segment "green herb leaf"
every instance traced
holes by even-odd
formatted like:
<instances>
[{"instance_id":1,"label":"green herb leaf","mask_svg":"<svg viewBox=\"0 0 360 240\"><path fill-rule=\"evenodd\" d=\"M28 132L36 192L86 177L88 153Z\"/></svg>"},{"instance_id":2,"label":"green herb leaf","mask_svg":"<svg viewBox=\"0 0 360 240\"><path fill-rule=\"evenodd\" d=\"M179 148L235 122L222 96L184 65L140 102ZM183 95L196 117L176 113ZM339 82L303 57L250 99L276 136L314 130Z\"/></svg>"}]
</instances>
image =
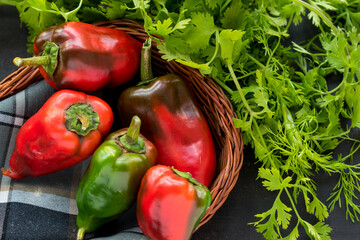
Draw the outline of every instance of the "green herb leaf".
<instances>
[{"instance_id":1,"label":"green herb leaf","mask_svg":"<svg viewBox=\"0 0 360 240\"><path fill-rule=\"evenodd\" d=\"M221 55L224 61L228 64L233 64L234 61L233 56L235 51L238 51L241 46L241 41L242 37L244 34L244 32L239 30L230 30L226 29L228 30L222 30L219 35L219 43L221 47Z\"/></svg>"},{"instance_id":2,"label":"green herb leaf","mask_svg":"<svg viewBox=\"0 0 360 240\"><path fill-rule=\"evenodd\" d=\"M214 34L217 28L214 23L214 18L208 13L195 12L191 14L191 23L192 27L189 27L187 31L182 34L182 38L189 46L189 53L194 53L204 49L209 46L210 42L210 37Z\"/></svg>"}]
</instances>

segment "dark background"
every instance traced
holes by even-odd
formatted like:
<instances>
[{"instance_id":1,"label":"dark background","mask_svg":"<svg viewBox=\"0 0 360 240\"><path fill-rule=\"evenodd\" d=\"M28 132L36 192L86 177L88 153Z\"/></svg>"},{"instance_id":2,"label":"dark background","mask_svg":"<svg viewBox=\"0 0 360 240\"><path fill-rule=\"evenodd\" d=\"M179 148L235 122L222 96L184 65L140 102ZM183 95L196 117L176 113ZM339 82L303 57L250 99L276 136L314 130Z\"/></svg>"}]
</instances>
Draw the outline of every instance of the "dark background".
<instances>
[{"instance_id":1,"label":"dark background","mask_svg":"<svg viewBox=\"0 0 360 240\"><path fill-rule=\"evenodd\" d=\"M257 221L254 215L265 211L269 209L274 201L275 194L268 192L262 185L260 180L257 180L257 170L260 166L256 164L252 149L245 146L244 157L244 163L242 168L236 185L225 203L216 213L212 219L198 230L193 236L192 240L243 239L264 239L261 234L257 233L254 227L248 223ZM12 59L17 56L25 57L30 55L26 52L27 36L27 31L25 26L21 26L19 19L17 9L7 6L0 6L0 81L18 68L12 64ZM332 228L331 237L333 240L360 239L360 223L353 223L349 220L346 220L345 207L339 209L337 206L326 221ZM330 177L324 174L320 174L316 177L318 185L318 197L325 203L332 189L335 185L337 181L336 175ZM296 41L306 39L313 30L310 24L306 25L292 29L297 37ZM313 224L317 223L315 218L307 215L301 204L301 199L298 208L302 216L308 216L307 220ZM310 239L307 235L302 232L300 239ZM359 155L357 155L355 160L359 161ZM36 222L34 222L34 229L36 226ZM285 203L287 199L283 199Z\"/></svg>"}]
</instances>

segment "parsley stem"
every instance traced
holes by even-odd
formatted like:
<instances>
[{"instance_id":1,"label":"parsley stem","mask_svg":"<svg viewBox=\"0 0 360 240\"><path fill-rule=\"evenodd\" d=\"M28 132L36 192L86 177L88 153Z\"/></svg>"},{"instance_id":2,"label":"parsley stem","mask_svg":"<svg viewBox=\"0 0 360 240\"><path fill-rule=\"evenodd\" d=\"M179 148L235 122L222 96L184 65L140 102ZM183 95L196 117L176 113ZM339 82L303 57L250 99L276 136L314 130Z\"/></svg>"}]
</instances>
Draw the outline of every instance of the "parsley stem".
<instances>
[{"instance_id":1,"label":"parsley stem","mask_svg":"<svg viewBox=\"0 0 360 240\"><path fill-rule=\"evenodd\" d=\"M65 19L65 21L68 21L68 16L72 14L76 14L78 12L82 5L83 4L83 0L80 0L78 6L74 9L73 10L63 14L62 15Z\"/></svg>"},{"instance_id":2,"label":"parsley stem","mask_svg":"<svg viewBox=\"0 0 360 240\"><path fill-rule=\"evenodd\" d=\"M302 222L303 221L298 211L297 210L296 205L293 200L293 199L289 191L285 186L284 189L289 199L290 203L291 204L295 214L297 216L298 220ZM282 181L283 181L282 177L281 180Z\"/></svg>"},{"instance_id":3,"label":"parsley stem","mask_svg":"<svg viewBox=\"0 0 360 240\"><path fill-rule=\"evenodd\" d=\"M239 77L238 78L238 79L242 79L252 75L255 74L256 74L257 71L256 70L251 72L250 72L243 75Z\"/></svg>"},{"instance_id":4,"label":"parsley stem","mask_svg":"<svg viewBox=\"0 0 360 240\"><path fill-rule=\"evenodd\" d=\"M231 64L229 62L228 65L227 64L231 76L242 101L245 107L251 115L252 116L258 119L262 118L259 116L267 111L264 109L261 111L257 112L253 110L252 109L248 103L243 92L238 80L238 79L233 69Z\"/></svg>"},{"instance_id":5,"label":"parsley stem","mask_svg":"<svg viewBox=\"0 0 360 240\"><path fill-rule=\"evenodd\" d=\"M270 19L271 23L272 21L276 27L279 34L276 46L275 47L270 53L269 57L266 63L266 66L269 66L270 63L272 58L273 58L274 54L280 45L281 43L281 31L279 27L274 20Z\"/></svg>"},{"instance_id":6,"label":"parsley stem","mask_svg":"<svg viewBox=\"0 0 360 240\"><path fill-rule=\"evenodd\" d=\"M229 87L222 81L216 78L213 78L213 80L227 92L231 95L232 95L234 91Z\"/></svg>"},{"instance_id":7,"label":"parsley stem","mask_svg":"<svg viewBox=\"0 0 360 240\"><path fill-rule=\"evenodd\" d=\"M245 54L255 63L259 66L264 69L265 68L267 67L264 65L255 58L249 54L247 53Z\"/></svg>"},{"instance_id":8,"label":"parsley stem","mask_svg":"<svg viewBox=\"0 0 360 240\"><path fill-rule=\"evenodd\" d=\"M296 148L301 147L299 148L303 147L302 143L302 139L297 129L296 129L294 121L292 116L290 112L284 102L285 101L281 101L281 106L283 117L284 126L288 140L291 145ZM280 98L281 100L283 99L281 98Z\"/></svg>"},{"instance_id":9,"label":"parsley stem","mask_svg":"<svg viewBox=\"0 0 360 240\"><path fill-rule=\"evenodd\" d=\"M16 3L14 1L8 0L1 0L0 3L0 7L1 5L16 6Z\"/></svg>"},{"instance_id":10,"label":"parsley stem","mask_svg":"<svg viewBox=\"0 0 360 240\"><path fill-rule=\"evenodd\" d=\"M285 28L285 31L288 32L288 30L293 22L294 17L295 13L291 15L287 24Z\"/></svg>"},{"instance_id":11,"label":"parsley stem","mask_svg":"<svg viewBox=\"0 0 360 240\"><path fill-rule=\"evenodd\" d=\"M265 154L261 156L262 157L258 159L263 162L263 166L269 167L277 169L279 168L278 165L280 164L276 164L276 158L268 148L268 145L265 140L262 132L256 119L254 119L251 115L250 120L250 121L252 125L256 131L256 134L251 134L253 138L253 140L259 143L264 150ZM267 159L264 161L265 157ZM256 135L256 140L255 138Z\"/></svg>"},{"instance_id":12,"label":"parsley stem","mask_svg":"<svg viewBox=\"0 0 360 240\"><path fill-rule=\"evenodd\" d=\"M74 9L73 10L68 12L63 12L62 10L56 9L58 10L54 10L46 9L47 10L40 9L36 7L32 6L30 7L40 12L46 12L58 15L61 15L64 19L66 23L69 19L69 15L75 15L81 7L83 2L83 0L80 0L78 6Z\"/></svg>"},{"instance_id":13,"label":"parsley stem","mask_svg":"<svg viewBox=\"0 0 360 240\"><path fill-rule=\"evenodd\" d=\"M241 99L245 107L248 111L249 113L255 117L258 114L252 110L247 101L240 85L238 80L235 74L231 64L227 63L229 64L227 65L230 72L230 74L234 82Z\"/></svg>"},{"instance_id":14,"label":"parsley stem","mask_svg":"<svg viewBox=\"0 0 360 240\"><path fill-rule=\"evenodd\" d=\"M228 0L221 6L220 11L221 14L227 6L232 2L232 0Z\"/></svg>"},{"instance_id":15,"label":"parsley stem","mask_svg":"<svg viewBox=\"0 0 360 240\"><path fill-rule=\"evenodd\" d=\"M213 55L209 62L207 62L207 65L209 65L216 59L219 49L219 32L218 28L215 32L216 39L215 50Z\"/></svg>"},{"instance_id":16,"label":"parsley stem","mask_svg":"<svg viewBox=\"0 0 360 240\"><path fill-rule=\"evenodd\" d=\"M293 0L293 1L315 13L333 30L336 35L340 34L339 30L335 27L331 20L317 7L309 4L308 3L301 0Z\"/></svg>"}]
</instances>

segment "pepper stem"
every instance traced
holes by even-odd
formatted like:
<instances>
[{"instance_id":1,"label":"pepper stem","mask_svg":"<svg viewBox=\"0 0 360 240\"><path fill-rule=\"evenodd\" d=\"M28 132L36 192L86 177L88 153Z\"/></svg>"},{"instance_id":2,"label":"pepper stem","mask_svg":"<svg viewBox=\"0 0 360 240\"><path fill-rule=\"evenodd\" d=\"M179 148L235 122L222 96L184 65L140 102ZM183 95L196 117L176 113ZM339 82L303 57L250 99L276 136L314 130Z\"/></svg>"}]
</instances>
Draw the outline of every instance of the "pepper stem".
<instances>
[{"instance_id":1,"label":"pepper stem","mask_svg":"<svg viewBox=\"0 0 360 240\"><path fill-rule=\"evenodd\" d=\"M78 232L77 233L77 240L82 240L84 237L85 232L85 228L79 228Z\"/></svg>"},{"instance_id":2,"label":"pepper stem","mask_svg":"<svg viewBox=\"0 0 360 240\"><path fill-rule=\"evenodd\" d=\"M142 153L145 152L145 143L141 136L140 135L141 121L139 117L135 115L132 119L129 127L126 134L120 137L120 141L123 146L130 150L138 153Z\"/></svg>"},{"instance_id":3,"label":"pepper stem","mask_svg":"<svg viewBox=\"0 0 360 240\"><path fill-rule=\"evenodd\" d=\"M22 58L18 57L14 58L13 63L17 66L19 67L26 66L49 65L51 61L49 56L37 56L33 57L27 58Z\"/></svg>"},{"instance_id":4,"label":"pepper stem","mask_svg":"<svg viewBox=\"0 0 360 240\"><path fill-rule=\"evenodd\" d=\"M20 58L18 57L14 58L13 62L16 66L20 67L21 66L42 66L45 71L52 77L57 67L58 63L58 56L60 47L55 43L53 42L46 42L44 45L44 50L41 54L40 56L36 56L28 58Z\"/></svg>"},{"instance_id":5,"label":"pepper stem","mask_svg":"<svg viewBox=\"0 0 360 240\"><path fill-rule=\"evenodd\" d=\"M189 182L197 186L204 186L200 183L199 183L197 179L193 178L191 173L187 172L183 172L176 169L172 166L171 168L174 172L175 173L179 176L184 178L188 180L188 182Z\"/></svg>"},{"instance_id":6,"label":"pepper stem","mask_svg":"<svg viewBox=\"0 0 360 240\"><path fill-rule=\"evenodd\" d=\"M150 80L153 79L152 67L151 60L151 38L147 38L143 44L143 45L141 53L141 67L140 72L141 82L145 82Z\"/></svg>"},{"instance_id":7,"label":"pepper stem","mask_svg":"<svg viewBox=\"0 0 360 240\"><path fill-rule=\"evenodd\" d=\"M85 136L91 131L96 129L100 122L98 114L94 111L90 105L83 103L78 103L71 105L65 112L65 122L67 129L74 132L78 134L78 135Z\"/></svg>"},{"instance_id":8,"label":"pepper stem","mask_svg":"<svg viewBox=\"0 0 360 240\"><path fill-rule=\"evenodd\" d=\"M139 117L138 116L134 116L132 119L131 123L126 134L127 140L130 144L135 144L137 141L140 133L141 121Z\"/></svg>"},{"instance_id":9,"label":"pepper stem","mask_svg":"<svg viewBox=\"0 0 360 240\"><path fill-rule=\"evenodd\" d=\"M81 128L82 130L86 130L88 127L90 123L88 116L85 115L81 113L79 113L78 115L77 113L78 120L79 120L81 124Z\"/></svg>"}]
</instances>

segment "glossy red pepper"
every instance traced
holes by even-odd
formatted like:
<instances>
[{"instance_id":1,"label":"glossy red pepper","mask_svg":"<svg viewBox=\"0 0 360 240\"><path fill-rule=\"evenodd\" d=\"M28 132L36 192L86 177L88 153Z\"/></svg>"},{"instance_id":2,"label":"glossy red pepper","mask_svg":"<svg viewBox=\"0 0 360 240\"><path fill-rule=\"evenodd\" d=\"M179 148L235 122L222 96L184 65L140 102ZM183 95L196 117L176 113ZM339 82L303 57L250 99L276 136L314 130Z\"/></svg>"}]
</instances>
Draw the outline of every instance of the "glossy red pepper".
<instances>
[{"instance_id":1,"label":"glossy red pepper","mask_svg":"<svg viewBox=\"0 0 360 240\"><path fill-rule=\"evenodd\" d=\"M212 181L216 168L216 154L211 132L207 122L186 84L179 76L173 74L170 74L156 78L148 85L143 85L129 88L122 92L118 100L118 111L122 122L125 126L129 124L133 115L139 116L142 121L143 130L142 133L156 146L158 153L158 157L157 162L164 165L173 166L178 170L191 173L193 177L206 186L209 187ZM149 42L145 42L144 47L145 55L148 54ZM146 73L147 77L144 80L151 78L151 74Z\"/></svg>"},{"instance_id":2,"label":"glossy red pepper","mask_svg":"<svg viewBox=\"0 0 360 240\"><path fill-rule=\"evenodd\" d=\"M197 226L211 203L211 195L209 190L204 186L191 177L191 175L163 165L156 165L148 170L142 180L138 194L136 214L139 226L143 233L152 239L157 240L186 240L190 239L193 231Z\"/></svg>"},{"instance_id":3,"label":"glossy red pepper","mask_svg":"<svg viewBox=\"0 0 360 240\"><path fill-rule=\"evenodd\" d=\"M47 29L37 36L34 42L34 50L37 57L21 59L15 57L14 62L16 66L31 65L39 65L40 72L44 78L50 85L56 89L71 89L90 93L105 88L117 86L125 83L131 80L137 72L140 64L141 43L123 31L115 29L100 27L85 23L79 22L68 22Z\"/></svg>"},{"instance_id":4,"label":"glossy red pepper","mask_svg":"<svg viewBox=\"0 0 360 240\"><path fill-rule=\"evenodd\" d=\"M15 179L19 179L30 176L39 176L59 171L72 166L90 157L111 129L113 118L113 113L109 105L101 99L95 96L91 96L84 93L71 90L60 90L51 96L35 115L28 119L20 129L16 137L15 145L15 149L10 159L10 169L2 169L3 174Z\"/></svg>"}]
</instances>

